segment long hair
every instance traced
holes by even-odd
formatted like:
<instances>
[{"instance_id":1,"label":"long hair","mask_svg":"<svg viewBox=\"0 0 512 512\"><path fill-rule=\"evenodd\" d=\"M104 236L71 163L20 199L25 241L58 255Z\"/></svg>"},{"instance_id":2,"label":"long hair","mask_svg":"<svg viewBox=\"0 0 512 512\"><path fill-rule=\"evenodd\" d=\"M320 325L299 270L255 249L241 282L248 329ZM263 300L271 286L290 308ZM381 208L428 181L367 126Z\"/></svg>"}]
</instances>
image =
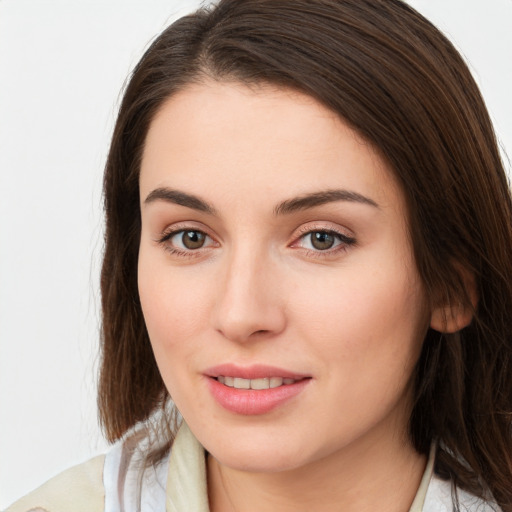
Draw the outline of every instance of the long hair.
<instances>
[{"instance_id":1,"label":"long hair","mask_svg":"<svg viewBox=\"0 0 512 512\"><path fill-rule=\"evenodd\" d=\"M379 151L399 180L406 199L410 232L416 264L431 305L450 304L472 307L462 274L470 275L479 296L472 323L457 334L446 334L428 330L415 372L414 403L409 425L410 437L417 451L426 454L433 439L439 441L435 470L458 486L484 498L489 491L504 511L512 512L512 199L493 130L481 95L467 67L454 46L429 22L401 0L221 0L216 6L202 9L175 22L156 39L134 70L122 100L106 166L104 186L106 222L105 249L101 279L103 317L102 334L102 363L99 386L100 417L108 440L115 440L168 404L169 397L159 373L145 327L137 289L137 262L140 237L139 172L142 151L149 124L165 100L190 84L207 80L234 81L246 84L268 83L305 92L333 111Z\"/></svg>"}]
</instances>

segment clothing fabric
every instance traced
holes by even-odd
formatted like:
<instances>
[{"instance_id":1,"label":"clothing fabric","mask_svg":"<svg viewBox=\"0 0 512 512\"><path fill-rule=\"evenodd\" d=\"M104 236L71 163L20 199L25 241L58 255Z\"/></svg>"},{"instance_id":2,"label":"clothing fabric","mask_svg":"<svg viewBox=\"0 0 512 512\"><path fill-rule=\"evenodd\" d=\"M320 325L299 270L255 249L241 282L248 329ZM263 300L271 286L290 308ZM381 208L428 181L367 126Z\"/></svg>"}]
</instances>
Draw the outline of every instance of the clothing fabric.
<instances>
[{"instance_id":1,"label":"clothing fabric","mask_svg":"<svg viewBox=\"0 0 512 512\"><path fill-rule=\"evenodd\" d=\"M205 451L184 422L173 444L171 453L156 466L141 473L137 452L129 442L119 443L105 456L97 457L62 473L8 508L5 512L137 512L209 512L207 491ZM409 512L451 512L453 508L450 483L440 479L433 473L435 449L431 449L429 459L417 493ZM500 512L499 506L483 501L463 491L458 491L461 512Z\"/></svg>"}]
</instances>

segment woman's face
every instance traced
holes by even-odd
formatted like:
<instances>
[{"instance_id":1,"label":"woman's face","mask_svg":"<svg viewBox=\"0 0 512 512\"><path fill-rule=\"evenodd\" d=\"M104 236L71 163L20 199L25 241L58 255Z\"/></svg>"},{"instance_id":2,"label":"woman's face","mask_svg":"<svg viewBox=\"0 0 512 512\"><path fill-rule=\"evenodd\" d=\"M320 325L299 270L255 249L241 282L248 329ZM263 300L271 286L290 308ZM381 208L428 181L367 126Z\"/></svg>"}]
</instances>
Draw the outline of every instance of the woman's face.
<instances>
[{"instance_id":1,"label":"woman's face","mask_svg":"<svg viewBox=\"0 0 512 512\"><path fill-rule=\"evenodd\" d=\"M331 112L306 95L268 86L250 89L242 85L213 82L188 87L165 102L150 127L143 155L140 179L142 223L138 275L140 297L149 335L163 380L182 415L200 442L222 465L253 471L276 471L303 467L320 459L361 451L392 439L403 440L410 411L411 377L429 321L426 301L412 255L403 194L382 158L363 140Z\"/></svg>"}]
</instances>

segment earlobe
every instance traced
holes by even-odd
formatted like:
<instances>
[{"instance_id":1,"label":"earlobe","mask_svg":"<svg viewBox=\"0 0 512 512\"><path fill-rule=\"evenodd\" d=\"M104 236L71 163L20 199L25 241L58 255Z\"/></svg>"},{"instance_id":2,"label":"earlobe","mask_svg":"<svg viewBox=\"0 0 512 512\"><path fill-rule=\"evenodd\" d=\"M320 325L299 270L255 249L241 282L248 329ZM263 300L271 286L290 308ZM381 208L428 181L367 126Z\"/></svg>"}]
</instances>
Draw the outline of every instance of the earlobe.
<instances>
[{"instance_id":1,"label":"earlobe","mask_svg":"<svg viewBox=\"0 0 512 512\"><path fill-rule=\"evenodd\" d=\"M469 325L473 317L473 308L469 305L465 305L461 303L458 305L451 305L435 308L431 316L430 327L438 332L447 333L453 333L458 331Z\"/></svg>"},{"instance_id":2,"label":"earlobe","mask_svg":"<svg viewBox=\"0 0 512 512\"><path fill-rule=\"evenodd\" d=\"M457 302L438 306L432 311L430 323L430 327L438 332L447 333L454 333L468 326L472 321L478 302L478 294L474 275L464 268L458 268L458 273L462 279L462 283L466 292L466 301L458 300Z\"/></svg>"}]
</instances>

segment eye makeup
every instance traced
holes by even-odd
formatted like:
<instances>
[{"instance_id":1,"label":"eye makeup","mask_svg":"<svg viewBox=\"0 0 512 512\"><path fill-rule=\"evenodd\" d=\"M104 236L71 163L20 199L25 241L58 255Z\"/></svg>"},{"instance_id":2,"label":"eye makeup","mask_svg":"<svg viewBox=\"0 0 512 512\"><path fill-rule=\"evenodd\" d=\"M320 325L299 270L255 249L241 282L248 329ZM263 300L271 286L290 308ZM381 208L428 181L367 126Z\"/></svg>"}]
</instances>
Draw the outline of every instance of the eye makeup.
<instances>
[{"instance_id":1,"label":"eye makeup","mask_svg":"<svg viewBox=\"0 0 512 512\"><path fill-rule=\"evenodd\" d=\"M297 230L293 237L293 242L288 247L301 251L309 258L335 258L356 244L356 239L351 235L335 229L331 226L327 227L324 223L308 223ZM155 241L173 256L181 258L196 258L220 246L218 242L204 230L199 229L194 225L183 223L167 230Z\"/></svg>"}]
</instances>

